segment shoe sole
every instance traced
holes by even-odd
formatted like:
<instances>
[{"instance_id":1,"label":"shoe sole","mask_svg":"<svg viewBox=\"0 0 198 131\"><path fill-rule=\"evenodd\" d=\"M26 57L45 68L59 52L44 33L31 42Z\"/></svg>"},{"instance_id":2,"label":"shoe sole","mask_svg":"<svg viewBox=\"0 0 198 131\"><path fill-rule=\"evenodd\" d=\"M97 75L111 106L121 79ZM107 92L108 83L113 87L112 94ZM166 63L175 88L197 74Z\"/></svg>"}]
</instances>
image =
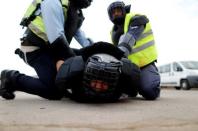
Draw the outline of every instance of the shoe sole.
<instances>
[{"instance_id":1,"label":"shoe sole","mask_svg":"<svg viewBox=\"0 0 198 131\"><path fill-rule=\"evenodd\" d=\"M3 83L5 82L5 71L4 71L0 73L2 74L1 75L0 80L1 80L0 87L0 96L1 96L5 93L6 89L3 89L2 84ZM4 79L3 80L3 78L4 78Z\"/></svg>"},{"instance_id":2,"label":"shoe sole","mask_svg":"<svg viewBox=\"0 0 198 131\"><path fill-rule=\"evenodd\" d=\"M7 70L1 72L1 75L0 79L1 77L0 81L1 79L0 88L0 96L1 96L6 99L9 100L11 100L15 98L15 94L11 92L9 92L6 90L7 89L2 87L2 83L6 83L6 78L5 80L6 76L6 72Z\"/></svg>"},{"instance_id":3,"label":"shoe sole","mask_svg":"<svg viewBox=\"0 0 198 131\"><path fill-rule=\"evenodd\" d=\"M5 95L6 90L0 89L0 95L1 97L4 93Z\"/></svg>"}]
</instances>

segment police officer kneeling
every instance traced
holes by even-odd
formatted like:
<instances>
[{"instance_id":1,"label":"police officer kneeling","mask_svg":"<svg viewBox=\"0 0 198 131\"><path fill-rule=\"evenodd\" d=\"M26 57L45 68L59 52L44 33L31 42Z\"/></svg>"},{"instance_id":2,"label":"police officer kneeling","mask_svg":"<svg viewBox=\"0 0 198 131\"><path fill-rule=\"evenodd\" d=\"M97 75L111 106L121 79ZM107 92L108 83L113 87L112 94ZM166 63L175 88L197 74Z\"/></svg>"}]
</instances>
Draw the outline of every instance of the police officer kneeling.
<instances>
[{"instance_id":1,"label":"police officer kneeling","mask_svg":"<svg viewBox=\"0 0 198 131\"><path fill-rule=\"evenodd\" d=\"M132 97L137 95L137 90L139 82L140 75L140 69L136 65L132 63L127 59L122 57L124 53L116 47L108 43L99 42L91 46L80 50L81 55L73 57L65 61L63 65L59 69L56 79L56 84L67 96L76 101L81 102L113 102L118 101L122 94L126 94Z\"/></svg>"}]
</instances>

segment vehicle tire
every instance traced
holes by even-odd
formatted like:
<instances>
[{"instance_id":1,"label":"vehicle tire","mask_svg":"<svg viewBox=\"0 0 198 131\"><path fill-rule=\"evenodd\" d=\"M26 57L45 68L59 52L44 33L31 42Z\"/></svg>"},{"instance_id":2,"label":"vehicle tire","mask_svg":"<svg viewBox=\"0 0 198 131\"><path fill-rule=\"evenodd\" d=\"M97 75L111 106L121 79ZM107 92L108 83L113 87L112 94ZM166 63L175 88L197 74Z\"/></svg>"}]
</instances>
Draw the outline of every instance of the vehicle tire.
<instances>
[{"instance_id":1,"label":"vehicle tire","mask_svg":"<svg viewBox=\"0 0 198 131\"><path fill-rule=\"evenodd\" d=\"M180 85L181 89L185 90L189 90L191 88L189 84L188 80L181 80Z\"/></svg>"}]
</instances>

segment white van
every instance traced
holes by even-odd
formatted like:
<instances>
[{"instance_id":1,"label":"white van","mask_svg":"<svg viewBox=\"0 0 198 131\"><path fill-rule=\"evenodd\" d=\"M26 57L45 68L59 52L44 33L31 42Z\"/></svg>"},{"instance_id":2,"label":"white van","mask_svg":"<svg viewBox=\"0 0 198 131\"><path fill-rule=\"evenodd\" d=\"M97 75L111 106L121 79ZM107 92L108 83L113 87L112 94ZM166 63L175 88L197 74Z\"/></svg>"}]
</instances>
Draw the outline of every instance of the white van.
<instances>
[{"instance_id":1,"label":"white van","mask_svg":"<svg viewBox=\"0 0 198 131\"><path fill-rule=\"evenodd\" d=\"M169 86L177 88L175 89L180 89L189 90L189 89L194 87L198 87L198 61L181 61L177 62L174 62L167 64L159 66L158 67L159 72L161 77L161 84L162 88L163 86L167 87Z\"/></svg>"}]
</instances>

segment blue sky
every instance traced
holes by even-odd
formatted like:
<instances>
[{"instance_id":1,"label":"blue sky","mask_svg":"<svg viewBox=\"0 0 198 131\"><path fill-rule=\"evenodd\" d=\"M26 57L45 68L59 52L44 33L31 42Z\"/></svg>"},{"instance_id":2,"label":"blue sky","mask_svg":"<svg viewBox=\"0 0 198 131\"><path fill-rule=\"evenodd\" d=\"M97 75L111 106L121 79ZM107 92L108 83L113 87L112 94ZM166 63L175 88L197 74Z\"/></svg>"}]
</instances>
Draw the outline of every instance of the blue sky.
<instances>
[{"instance_id":1,"label":"blue sky","mask_svg":"<svg viewBox=\"0 0 198 131\"><path fill-rule=\"evenodd\" d=\"M198 44L197 39L198 35L197 30L198 32L198 13L198 0L124 0L126 4L132 4L131 12L135 12L145 14L149 17L154 33L159 55L158 62L157 64L160 65L169 62L179 60L198 60ZM13 51L21 45L19 39L22 35L23 31L19 25L19 24L24 12L29 4L32 0L7 0L1 2L0 9L1 14L0 29L1 38L0 51L0 70L7 69L16 69L27 74L31 74L35 71L26 65L18 56L14 55ZM109 32L111 29L112 24L110 22L106 11L108 6L113 0L108 0L104 1L100 0L94 0L91 7L83 11L86 18L82 27L88 37L92 38L95 42L100 41L105 41L110 42L110 36ZM81 48L74 40L71 45L72 47Z\"/></svg>"}]
</instances>

